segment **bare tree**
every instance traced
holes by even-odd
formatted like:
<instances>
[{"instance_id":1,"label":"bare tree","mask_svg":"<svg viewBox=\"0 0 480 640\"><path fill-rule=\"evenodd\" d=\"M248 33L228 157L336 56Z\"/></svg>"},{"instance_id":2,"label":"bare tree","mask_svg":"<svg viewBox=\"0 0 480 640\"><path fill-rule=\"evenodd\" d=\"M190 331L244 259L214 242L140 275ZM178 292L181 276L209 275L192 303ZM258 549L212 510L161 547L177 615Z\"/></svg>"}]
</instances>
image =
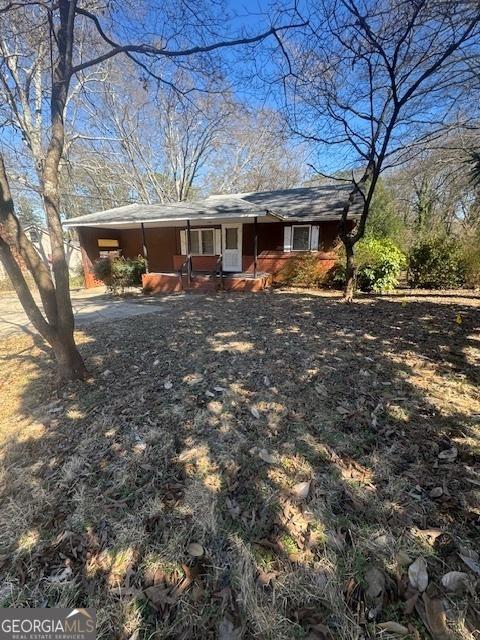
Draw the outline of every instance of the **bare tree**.
<instances>
[{"instance_id":1,"label":"bare tree","mask_svg":"<svg viewBox=\"0 0 480 640\"><path fill-rule=\"evenodd\" d=\"M60 197L60 168L65 146L65 115L74 77L120 54L126 55L142 67L143 71L161 82L167 81L166 66L192 59L199 69L207 55L222 48L257 43L272 35L278 38L284 27L271 27L262 33L249 37L243 34L236 39L220 38L212 43L190 44L176 48L174 43L191 41L198 32L182 33L175 28L170 35L166 24L161 38L151 43L120 42L112 31L119 21L106 22L107 13L96 12L91 3L78 0L19 0L11 3L4 0L0 6L0 29L13 33L27 33L34 24L47 32L45 54L50 63L51 76L49 128L43 128L46 141L43 163L38 169L41 175L41 195L51 239L53 278L23 231L16 215L4 161L0 161L0 222L15 241L18 251L32 275L41 297L43 312L34 299L9 243L0 236L0 257L23 307L34 326L51 346L57 362L59 380L65 380L86 377L86 367L74 341L74 321L69 288L69 276L64 249ZM79 26L91 29L99 43L98 47L86 50L78 47ZM11 53L1 53L0 64L7 65L7 60L11 62ZM156 6L150 5L149 11L161 11Z\"/></svg>"},{"instance_id":2,"label":"bare tree","mask_svg":"<svg viewBox=\"0 0 480 640\"><path fill-rule=\"evenodd\" d=\"M422 150L426 141L443 134L448 123L458 126L459 122L468 120L469 109L475 103L469 90L478 89L478 80L472 60L478 61L480 6L471 0L341 0L312 3L319 16L319 24L310 24L302 42L289 56L289 67L285 85L293 93L294 105L289 114L293 129L304 138L320 146L322 152L336 147L336 158L352 166L352 189L342 217L340 234L346 250L346 276L345 299L352 301L355 283L354 245L363 237L373 195L381 172L400 164ZM347 219L352 206L359 201L361 205L361 219L353 230L348 227Z\"/></svg>"},{"instance_id":3,"label":"bare tree","mask_svg":"<svg viewBox=\"0 0 480 640\"><path fill-rule=\"evenodd\" d=\"M398 205L410 227L416 234L441 232L445 233L470 234L478 227L480 194L471 171L472 156L479 147L478 133L466 129L439 139L411 161L400 167L389 176L389 180L395 192Z\"/></svg>"},{"instance_id":4,"label":"bare tree","mask_svg":"<svg viewBox=\"0 0 480 640\"><path fill-rule=\"evenodd\" d=\"M263 191L298 186L303 177L304 157L303 150L299 144L294 145L292 138L285 129L284 123L279 112L272 109L248 109L238 104L236 111L236 117L229 122L222 140L213 159L211 172L207 180L208 189L217 193Z\"/></svg>"},{"instance_id":5,"label":"bare tree","mask_svg":"<svg viewBox=\"0 0 480 640\"><path fill-rule=\"evenodd\" d=\"M159 104L159 120L161 127L165 132L165 153L167 172L167 176L171 178L175 187L175 200L180 201L187 199L191 194L192 188L202 169L227 135L229 121L236 116L234 103L228 100L228 95L221 95L213 93L204 95L194 104L188 99L178 99L174 92L169 92Z\"/></svg>"}]
</instances>

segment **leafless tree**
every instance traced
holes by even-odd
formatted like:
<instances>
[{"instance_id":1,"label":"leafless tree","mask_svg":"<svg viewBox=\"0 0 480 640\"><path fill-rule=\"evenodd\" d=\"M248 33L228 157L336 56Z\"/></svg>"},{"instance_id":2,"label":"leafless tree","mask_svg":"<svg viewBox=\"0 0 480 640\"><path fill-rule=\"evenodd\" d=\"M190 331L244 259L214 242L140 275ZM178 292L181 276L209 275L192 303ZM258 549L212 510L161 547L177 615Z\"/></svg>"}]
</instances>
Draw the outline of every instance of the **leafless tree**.
<instances>
[{"instance_id":1,"label":"leafless tree","mask_svg":"<svg viewBox=\"0 0 480 640\"><path fill-rule=\"evenodd\" d=\"M476 231L480 222L480 190L471 174L472 155L480 146L480 139L477 132L469 128L436 140L434 144L426 147L422 153L393 172L388 178L396 195L399 210L403 212L404 218L415 233L430 233L439 232L454 233L458 235L470 235Z\"/></svg>"},{"instance_id":2,"label":"leafless tree","mask_svg":"<svg viewBox=\"0 0 480 640\"><path fill-rule=\"evenodd\" d=\"M298 186L302 180L305 161L302 145L294 144L291 136L289 136L279 112L271 108L256 109L248 108L237 105L234 118L229 121L214 158L211 174L207 182L209 189L216 193L263 191Z\"/></svg>"},{"instance_id":3,"label":"leafless tree","mask_svg":"<svg viewBox=\"0 0 480 640\"><path fill-rule=\"evenodd\" d=\"M355 279L354 246L363 237L373 195L381 172L400 164L422 150L426 141L445 134L445 126L468 122L471 106L478 103L471 92L478 89L478 64L480 5L470 0L324 0L318 3L313 0L311 5L319 22L309 24L302 41L290 51L288 72L285 76L285 88L293 97L289 114L293 129L305 139L318 145L322 153L335 153L337 161L343 161L352 167L352 189L342 217L340 233L347 254L345 297L348 302L353 298ZM347 216L356 202L361 204L361 219L353 230L348 229Z\"/></svg>"},{"instance_id":4,"label":"leafless tree","mask_svg":"<svg viewBox=\"0 0 480 640\"><path fill-rule=\"evenodd\" d=\"M138 64L144 72L160 82L169 82L168 65L182 65L189 59L195 69L204 68L209 55L222 48L243 45L254 45L273 35L278 39L285 28L273 26L254 36L247 36L243 33L235 38L216 38L212 43L206 42L212 31L207 29L200 38L201 25L187 31L176 23L170 31L168 22L163 23L163 33L149 42L127 42L119 40L131 30L120 28L121 21L108 19L114 17L107 11L96 11L96 5L82 0L18 0L14 2L2 0L0 7L0 29L11 34L25 34L32 30L32 25L46 33L45 57L49 64L49 73L51 78L49 127L44 126L45 149L42 167L39 166L41 195L51 239L53 278L22 229L16 214L3 157L0 162L0 223L14 240L18 251L32 275L40 294L43 310L36 303L10 245L4 238L0 236L0 258L11 280L22 305L33 325L51 346L57 362L59 380L66 380L86 377L86 367L74 341L74 321L69 288L69 275L65 257L61 220L60 185L60 167L65 149L66 111L74 77L118 55L124 55ZM78 46L79 29L90 29L98 43L97 47L84 49ZM171 10L160 16L162 5L149 3L149 12L157 12L156 19L173 19ZM8 52L1 52L0 64L4 67L17 59ZM35 82L35 62L29 75L29 86ZM16 85L10 76L7 88ZM119 27L119 35L115 34L115 27ZM192 41L198 37L200 45ZM15 95L13 105L18 104Z\"/></svg>"}]
</instances>

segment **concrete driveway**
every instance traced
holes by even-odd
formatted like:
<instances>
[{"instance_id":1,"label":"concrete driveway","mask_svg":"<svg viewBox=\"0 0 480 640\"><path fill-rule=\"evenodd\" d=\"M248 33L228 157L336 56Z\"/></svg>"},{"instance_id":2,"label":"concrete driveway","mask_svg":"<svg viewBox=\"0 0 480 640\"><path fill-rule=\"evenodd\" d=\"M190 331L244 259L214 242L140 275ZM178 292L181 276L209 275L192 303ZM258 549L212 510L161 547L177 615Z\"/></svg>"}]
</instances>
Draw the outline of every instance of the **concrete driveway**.
<instances>
[{"instance_id":1,"label":"concrete driveway","mask_svg":"<svg viewBox=\"0 0 480 640\"><path fill-rule=\"evenodd\" d=\"M121 298L105 294L103 287L97 289L76 291L72 292L72 305L74 310L76 326L81 327L93 323L102 322L155 312L161 312L169 298L171 303L172 297L153 297L136 296ZM11 336L35 331L23 310L15 294L0 294L0 340Z\"/></svg>"}]
</instances>

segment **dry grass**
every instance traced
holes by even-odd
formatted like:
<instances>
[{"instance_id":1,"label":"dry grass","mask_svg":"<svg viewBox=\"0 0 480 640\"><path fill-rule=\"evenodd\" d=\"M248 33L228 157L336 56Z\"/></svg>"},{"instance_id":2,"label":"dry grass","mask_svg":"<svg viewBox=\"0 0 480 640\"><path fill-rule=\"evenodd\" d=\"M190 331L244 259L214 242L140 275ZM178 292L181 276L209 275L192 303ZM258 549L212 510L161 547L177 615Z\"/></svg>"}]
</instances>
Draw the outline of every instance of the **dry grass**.
<instances>
[{"instance_id":1,"label":"dry grass","mask_svg":"<svg viewBox=\"0 0 480 640\"><path fill-rule=\"evenodd\" d=\"M0 343L0 414L2 457L0 537L2 548L1 606L96 606L100 638L276 638L388 638L371 617L371 608L364 577L373 566L381 569L389 584L376 622L395 621L408 626L411 638L429 637L418 613L405 614L406 564L421 554L427 559L430 581L429 596L445 598L452 637L474 638L480 608L474 573L464 566L456 551L478 546L480 506L479 426L480 422L478 297L465 295L406 298L365 298L350 307L333 298L288 292L178 299L170 311L92 327L77 336L93 376L89 382L55 391L50 356L39 341L24 336ZM472 592L462 596L445 595L440 586L441 575L452 570L468 571ZM309 496L302 501L291 494L293 486L310 480ZM453 463L440 460L437 454L455 445L459 455ZM195 560L186 550L192 541L204 546L205 556ZM444 494L432 499L429 492L440 485Z\"/></svg>"}]
</instances>

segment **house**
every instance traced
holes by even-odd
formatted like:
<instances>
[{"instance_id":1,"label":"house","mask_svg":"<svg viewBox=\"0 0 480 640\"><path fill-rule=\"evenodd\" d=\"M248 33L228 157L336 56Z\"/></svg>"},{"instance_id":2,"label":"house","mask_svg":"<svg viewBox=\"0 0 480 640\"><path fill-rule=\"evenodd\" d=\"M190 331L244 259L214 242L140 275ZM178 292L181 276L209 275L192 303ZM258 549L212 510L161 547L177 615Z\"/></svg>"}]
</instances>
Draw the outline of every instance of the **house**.
<instances>
[{"instance_id":1,"label":"house","mask_svg":"<svg viewBox=\"0 0 480 640\"><path fill-rule=\"evenodd\" d=\"M92 269L94 262L101 257L116 256L134 257L142 253L147 259L148 269L142 280L145 292L158 293L179 291L187 289L214 289L219 286L228 290L260 290L269 285L273 278L279 278L289 262L299 256L313 253L317 259L321 270L328 271L335 263L335 248L338 243L338 224L351 189L348 185L326 185L265 192L211 196L201 201L166 204L133 204L91 214L68 220L63 226L76 228L78 232L87 287L97 286ZM359 205L355 203L348 215L349 225L353 226L360 215Z\"/></svg>"},{"instance_id":2,"label":"house","mask_svg":"<svg viewBox=\"0 0 480 640\"><path fill-rule=\"evenodd\" d=\"M47 265L51 268L52 254L49 231L41 226L32 224L25 227L24 232L31 241L34 247ZM64 240L64 247L69 271L71 276L77 275L82 265L82 256L79 244L73 241ZM0 262L0 280L7 280L7 274L2 264ZM22 262L17 256L17 260L21 265L24 272L26 269Z\"/></svg>"},{"instance_id":3,"label":"house","mask_svg":"<svg viewBox=\"0 0 480 640\"><path fill-rule=\"evenodd\" d=\"M31 241L33 245L44 261L51 269L52 253L50 238L50 234L48 230L38 225L29 225L24 228L24 232ZM78 243L74 241L64 240L64 248L70 275L77 275L82 263L81 249Z\"/></svg>"}]
</instances>

